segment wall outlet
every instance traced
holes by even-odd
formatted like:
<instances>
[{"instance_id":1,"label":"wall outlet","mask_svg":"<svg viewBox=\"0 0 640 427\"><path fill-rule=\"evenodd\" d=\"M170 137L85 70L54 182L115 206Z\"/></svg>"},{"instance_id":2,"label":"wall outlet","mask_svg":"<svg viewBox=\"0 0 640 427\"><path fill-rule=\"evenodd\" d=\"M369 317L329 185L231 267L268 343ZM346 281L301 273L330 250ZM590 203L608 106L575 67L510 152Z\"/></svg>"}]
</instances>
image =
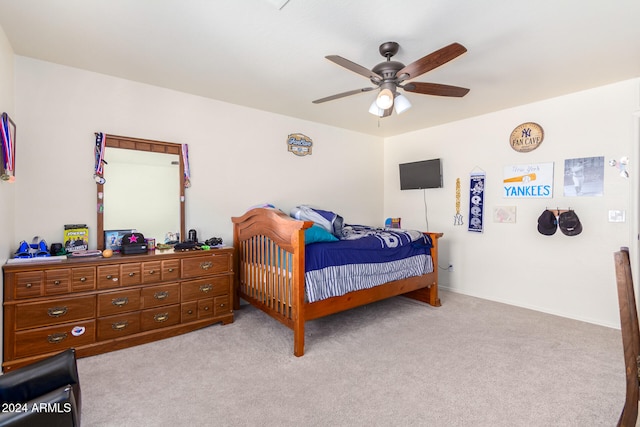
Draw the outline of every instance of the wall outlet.
<instances>
[{"instance_id":1,"label":"wall outlet","mask_svg":"<svg viewBox=\"0 0 640 427\"><path fill-rule=\"evenodd\" d=\"M449 272L453 272L454 270L454 268L452 264L449 264L448 269Z\"/></svg>"}]
</instances>

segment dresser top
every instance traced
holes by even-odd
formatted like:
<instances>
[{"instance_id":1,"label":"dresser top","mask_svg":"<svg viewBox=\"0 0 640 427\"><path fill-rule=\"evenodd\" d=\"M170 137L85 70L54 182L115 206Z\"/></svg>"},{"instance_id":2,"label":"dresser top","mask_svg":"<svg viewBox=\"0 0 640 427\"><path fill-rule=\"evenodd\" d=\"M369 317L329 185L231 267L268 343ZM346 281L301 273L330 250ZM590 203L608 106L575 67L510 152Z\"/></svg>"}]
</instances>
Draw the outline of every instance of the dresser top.
<instances>
[{"instance_id":1,"label":"dresser top","mask_svg":"<svg viewBox=\"0 0 640 427\"><path fill-rule=\"evenodd\" d=\"M57 257L49 258L31 258L25 261L13 262L7 262L3 267L3 271L8 272L15 270L29 270L76 267L85 266L92 266L108 264L118 264L130 262L144 262L159 261L167 259L178 259L201 256L214 256L217 254L229 253L233 251L233 247L224 247L214 248L207 250L175 251L172 249L150 251L144 254L123 255L117 252L113 256L106 258L102 256L86 256L62 258Z\"/></svg>"}]
</instances>

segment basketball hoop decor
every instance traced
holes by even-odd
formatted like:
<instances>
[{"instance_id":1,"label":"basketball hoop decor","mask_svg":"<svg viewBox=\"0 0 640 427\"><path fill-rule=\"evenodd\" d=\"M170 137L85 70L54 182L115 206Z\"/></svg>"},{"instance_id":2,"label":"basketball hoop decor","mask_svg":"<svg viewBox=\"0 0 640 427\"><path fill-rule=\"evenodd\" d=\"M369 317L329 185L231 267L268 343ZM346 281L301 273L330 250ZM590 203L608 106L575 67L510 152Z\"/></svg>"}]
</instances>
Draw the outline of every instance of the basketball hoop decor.
<instances>
[{"instance_id":1,"label":"basketball hoop decor","mask_svg":"<svg viewBox=\"0 0 640 427\"><path fill-rule=\"evenodd\" d=\"M513 150L520 152L529 152L534 150L540 146L544 138L544 133L543 129L539 124L532 122L527 122L519 125L511 132L509 142Z\"/></svg>"},{"instance_id":2,"label":"basketball hoop decor","mask_svg":"<svg viewBox=\"0 0 640 427\"><path fill-rule=\"evenodd\" d=\"M311 138L307 136L300 133L288 134L287 141L288 151L298 156L302 156L311 155L312 151L313 142Z\"/></svg>"}]
</instances>

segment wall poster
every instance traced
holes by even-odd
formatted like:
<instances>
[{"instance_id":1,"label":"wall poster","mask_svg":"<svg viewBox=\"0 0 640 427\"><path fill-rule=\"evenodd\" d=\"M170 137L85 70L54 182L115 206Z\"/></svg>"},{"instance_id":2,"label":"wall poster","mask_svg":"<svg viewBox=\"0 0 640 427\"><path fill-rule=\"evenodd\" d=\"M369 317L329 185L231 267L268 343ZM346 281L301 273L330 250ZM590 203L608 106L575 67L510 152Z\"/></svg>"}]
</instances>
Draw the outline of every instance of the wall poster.
<instances>
[{"instance_id":1,"label":"wall poster","mask_svg":"<svg viewBox=\"0 0 640 427\"><path fill-rule=\"evenodd\" d=\"M603 196L604 178L604 165L605 163L604 156L597 157L566 159L564 165L564 196Z\"/></svg>"},{"instance_id":2,"label":"wall poster","mask_svg":"<svg viewBox=\"0 0 640 427\"><path fill-rule=\"evenodd\" d=\"M553 182L554 162L549 163L543 163L505 166L504 170L503 187L503 196L506 198L553 198Z\"/></svg>"}]
</instances>

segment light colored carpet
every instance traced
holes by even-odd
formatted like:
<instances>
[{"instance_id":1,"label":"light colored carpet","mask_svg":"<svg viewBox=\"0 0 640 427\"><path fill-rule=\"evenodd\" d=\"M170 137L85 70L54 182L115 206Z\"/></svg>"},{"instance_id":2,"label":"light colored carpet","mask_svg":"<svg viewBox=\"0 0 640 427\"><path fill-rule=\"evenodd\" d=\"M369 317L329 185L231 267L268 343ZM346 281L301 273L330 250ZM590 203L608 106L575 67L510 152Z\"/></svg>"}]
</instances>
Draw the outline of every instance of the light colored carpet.
<instances>
[{"instance_id":1,"label":"light colored carpet","mask_svg":"<svg viewBox=\"0 0 640 427\"><path fill-rule=\"evenodd\" d=\"M232 325L218 324L184 335L136 347L78 360L83 396L82 426L485 426L615 426L624 402L624 365L620 331L449 292L442 292L443 307L434 308L401 296L307 323L305 357L294 358L292 331L253 307L243 306Z\"/></svg>"}]
</instances>

